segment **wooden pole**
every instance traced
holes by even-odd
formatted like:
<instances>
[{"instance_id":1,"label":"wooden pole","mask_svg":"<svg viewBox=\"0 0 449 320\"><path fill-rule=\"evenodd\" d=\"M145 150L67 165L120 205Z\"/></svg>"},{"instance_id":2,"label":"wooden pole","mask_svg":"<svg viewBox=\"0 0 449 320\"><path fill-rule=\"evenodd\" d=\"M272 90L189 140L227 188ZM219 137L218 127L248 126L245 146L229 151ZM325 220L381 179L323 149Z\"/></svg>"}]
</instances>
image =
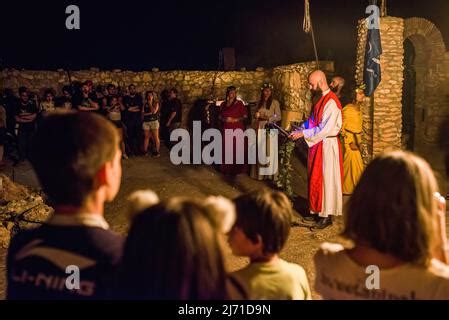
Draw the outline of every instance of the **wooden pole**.
<instances>
[{"instance_id":1,"label":"wooden pole","mask_svg":"<svg viewBox=\"0 0 449 320\"><path fill-rule=\"evenodd\" d=\"M314 32L313 25L310 12L310 5L309 0L305 0L304 3L304 15L303 28L304 32L309 33L311 34L313 45L316 63L316 68L320 70L318 55L317 49Z\"/></svg>"},{"instance_id":2,"label":"wooden pole","mask_svg":"<svg viewBox=\"0 0 449 320\"><path fill-rule=\"evenodd\" d=\"M383 17L387 16L387 0L381 0L380 16Z\"/></svg>"},{"instance_id":3,"label":"wooden pole","mask_svg":"<svg viewBox=\"0 0 449 320\"><path fill-rule=\"evenodd\" d=\"M318 71L320 68L319 62L317 48L314 33L313 24L311 24L311 32L313 44L315 57L316 63L316 67Z\"/></svg>"}]
</instances>

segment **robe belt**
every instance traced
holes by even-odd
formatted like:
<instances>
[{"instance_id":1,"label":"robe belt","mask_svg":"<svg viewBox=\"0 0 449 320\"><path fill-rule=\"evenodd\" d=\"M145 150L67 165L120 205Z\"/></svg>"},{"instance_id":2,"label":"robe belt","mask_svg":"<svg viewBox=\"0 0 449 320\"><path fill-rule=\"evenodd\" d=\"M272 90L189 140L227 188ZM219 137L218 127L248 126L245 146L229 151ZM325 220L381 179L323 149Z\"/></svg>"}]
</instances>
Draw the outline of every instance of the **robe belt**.
<instances>
[{"instance_id":1,"label":"robe belt","mask_svg":"<svg viewBox=\"0 0 449 320\"><path fill-rule=\"evenodd\" d=\"M345 129L345 131L351 133L353 136L354 141L358 149L361 150L359 141L358 140L357 134L362 134L362 132L356 132L358 133Z\"/></svg>"},{"instance_id":2,"label":"robe belt","mask_svg":"<svg viewBox=\"0 0 449 320\"><path fill-rule=\"evenodd\" d=\"M354 132L347 129L345 129L345 131L353 134L362 134L362 130L361 132Z\"/></svg>"}]
</instances>

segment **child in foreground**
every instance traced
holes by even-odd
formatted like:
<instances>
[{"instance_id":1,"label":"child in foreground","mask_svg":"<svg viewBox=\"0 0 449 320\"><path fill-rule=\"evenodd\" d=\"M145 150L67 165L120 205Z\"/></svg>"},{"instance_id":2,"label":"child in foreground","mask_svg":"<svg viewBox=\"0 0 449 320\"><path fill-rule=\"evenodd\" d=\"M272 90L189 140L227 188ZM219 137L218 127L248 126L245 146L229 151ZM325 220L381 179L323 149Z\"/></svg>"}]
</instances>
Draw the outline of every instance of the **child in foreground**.
<instances>
[{"instance_id":1,"label":"child in foreground","mask_svg":"<svg viewBox=\"0 0 449 320\"><path fill-rule=\"evenodd\" d=\"M311 292L305 271L301 266L282 260L279 255L288 237L290 230L292 211L291 205L287 197L281 192L269 190L264 190L243 195L235 199L237 218L236 222L229 235L229 242L234 255L250 257L250 265L230 275L244 285L250 299L259 300L265 299L274 300L311 300Z\"/></svg>"}]
</instances>

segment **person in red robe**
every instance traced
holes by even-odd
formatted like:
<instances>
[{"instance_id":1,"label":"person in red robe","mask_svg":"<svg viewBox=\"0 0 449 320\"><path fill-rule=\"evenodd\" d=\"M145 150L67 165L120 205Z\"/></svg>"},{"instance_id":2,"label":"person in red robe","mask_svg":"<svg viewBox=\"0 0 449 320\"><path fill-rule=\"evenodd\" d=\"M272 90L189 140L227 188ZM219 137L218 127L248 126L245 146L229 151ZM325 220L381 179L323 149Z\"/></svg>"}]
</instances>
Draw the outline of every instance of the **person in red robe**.
<instances>
[{"instance_id":1,"label":"person in red robe","mask_svg":"<svg viewBox=\"0 0 449 320\"><path fill-rule=\"evenodd\" d=\"M338 137L342 127L342 107L338 98L330 89L327 83L325 74L318 69L309 76L309 86L312 93L319 95L320 99L314 104L311 115L303 127L290 134L293 139L303 138L309 147L308 158L308 176L309 208L312 215L311 219L316 223L315 227L320 229L328 227L332 224L332 216L338 216L342 215L343 198L342 194L343 176L343 170L342 151L340 141Z\"/></svg>"},{"instance_id":2,"label":"person in red robe","mask_svg":"<svg viewBox=\"0 0 449 320\"><path fill-rule=\"evenodd\" d=\"M247 164L237 164L237 153L244 152L244 158L246 163L246 143L242 146L237 146L238 140L234 137L226 137L225 130L235 130L240 129L244 132L245 128L245 121L247 117L247 110L243 102L237 99L237 92L236 87L232 86L227 88L226 95L226 100L221 104L220 119L222 123L223 147L222 145L223 161L220 168L222 173L233 176L244 173L247 173L248 169ZM226 146L228 143L232 143L233 155L233 160L232 164L225 163ZM228 140L232 138L232 142Z\"/></svg>"}]
</instances>

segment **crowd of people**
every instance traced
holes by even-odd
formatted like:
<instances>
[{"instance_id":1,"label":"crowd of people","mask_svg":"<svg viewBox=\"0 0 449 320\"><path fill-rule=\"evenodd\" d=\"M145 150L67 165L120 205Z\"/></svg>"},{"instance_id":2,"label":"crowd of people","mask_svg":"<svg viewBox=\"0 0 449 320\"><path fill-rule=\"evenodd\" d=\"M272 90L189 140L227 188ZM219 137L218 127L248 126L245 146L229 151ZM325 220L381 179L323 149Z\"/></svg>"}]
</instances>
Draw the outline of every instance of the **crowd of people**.
<instances>
[{"instance_id":1,"label":"crowd of people","mask_svg":"<svg viewBox=\"0 0 449 320\"><path fill-rule=\"evenodd\" d=\"M182 106L175 89L171 89L160 99L155 91L146 91L142 97L131 84L122 95L113 84L94 90L92 82L86 81L74 95L69 87L63 87L63 96L55 98L52 90L47 90L41 102L24 87L19 89L19 98L7 92L0 104L0 147L8 134L17 136L20 159L28 158L50 203L56 211L49 221L37 229L19 232L11 241L7 259L8 299L195 299L199 300L250 299L284 299L307 300L312 298L308 275L302 267L278 257L289 237L293 213L290 201L282 192L266 189L249 192L231 200L220 197L191 199L175 197L162 201L151 191L134 196L130 211L130 228L126 238L111 231L104 217L104 204L113 201L120 188L122 158L131 155L151 154L159 157L161 141L159 129L165 141L169 141L167 135L182 125ZM393 151L379 156L364 168L360 147L362 128L361 103L364 99L363 87L358 87L349 99L343 95L344 79L336 76L329 85L324 72L317 70L310 75L308 81L313 97L313 105L309 119L289 134L292 140L303 139L308 148L308 198L310 214L303 217L319 229L331 226L333 216L344 215L344 237L353 244L349 247L327 243L321 246L314 258L316 273L314 288L324 299L449 299L449 261L445 222L446 202L439 194L436 180L429 165L416 155L401 151ZM246 105L237 98L237 87L227 87L225 100L220 104L217 119L220 130L264 129L267 123L280 123L282 115L279 102L273 98L273 86L267 82L262 87L255 114L251 116ZM239 164L236 160L241 148L232 137L223 137L232 140L234 162L219 166L225 175L249 174L254 179L274 179L276 175L260 176L260 164ZM226 271L223 250L227 239L233 255L250 258L246 268L230 273ZM377 287L367 287L367 268L379 268ZM82 272L78 285L68 286L67 271L74 268ZM343 195L351 196L343 209ZM257 131L257 142L261 139L262 131ZM59 108L68 112L53 112Z\"/></svg>"},{"instance_id":2,"label":"crowd of people","mask_svg":"<svg viewBox=\"0 0 449 320\"><path fill-rule=\"evenodd\" d=\"M180 126L182 119L182 105L177 96L177 88L165 89L160 96L152 91L145 92L144 96L136 90L135 85L131 84L125 90L112 84L94 87L93 82L88 80L77 86L63 86L62 91L62 96L55 97L55 90L51 88L45 90L42 97L25 87L19 87L17 97L12 90L6 89L0 97L0 167L6 165L3 158L4 146L7 142L9 136L9 145L16 145L15 161L20 162L28 158L32 138L44 116L57 110L77 110L81 112L92 112L100 114L109 119L120 130L121 146L123 157L139 155L150 155L154 157L160 157L160 138L161 134L167 141L170 131ZM11 147L11 153L15 150Z\"/></svg>"},{"instance_id":3,"label":"crowd of people","mask_svg":"<svg viewBox=\"0 0 449 320\"><path fill-rule=\"evenodd\" d=\"M130 215L131 225L126 238L111 231L104 217L104 205L115 198L120 188L121 162L120 135L113 123L96 114L82 112L56 113L43 119L30 150L30 160L44 191L55 210L49 221L37 229L21 231L11 239L7 260L7 299L173 299L185 300L266 299L312 299L307 272L300 266L281 259L279 255L288 238L293 214L291 204L283 193L268 189L259 190L243 194L233 200L217 197L190 199L176 196L162 201L153 193L144 192L133 198ZM315 255L316 275L314 289L325 299L449 299L449 285L448 246L445 228L445 202L439 194L436 180L430 167L423 159L402 150L382 154L369 164L355 188L346 211L343 236L352 242L354 246L345 248L335 244L324 244ZM226 237L234 255L249 257L249 264L241 270L227 273L223 251ZM379 289L368 288L366 267L379 267ZM78 286L71 273L74 267L80 269Z\"/></svg>"},{"instance_id":4,"label":"crowd of people","mask_svg":"<svg viewBox=\"0 0 449 320\"><path fill-rule=\"evenodd\" d=\"M57 110L77 110L81 112L93 112L103 115L113 123L119 131L121 152L124 159L136 155L150 155L154 157L160 157L161 139L170 148L172 144L169 137L172 131L182 126L183 120L182 103L178 97L176 88L165 90L159 94L155 91L137 92L135 85L131 84L124 89L111 84L96 87L89 80L76 86L63 86L61 96L56 97L53 89L46 89L41 99L25 87L19 87L17 96L10 90L5 90L0 98L0 168L6 165L3 159L4 149L9 136L9 156L17 162L22 161L29 157L29 151L32 138L44 116ZM215 108L213 119L208 115L205 127L214 127L223 131L252 128L257 134L257 148L266 140L266 150L270 150L270 138L262 140L262 131L268 123L282 124L282 113L279 101L273 97L274 86L265 82L261 88L259 100L252 115L249 108L237 96L237 88L233 86L227 87L225 101ZM356 99L344 109L345 126L334 126L333 131L344 136L345 180L343 194L350 194L363 169L360 150L361 114L358 105L363 96ZM279 163L248 164L246 153L248 145L238 146L235 141L231 141L233 148L233 163L223 163L220 167L222 173L229 175L247 174L257 180L275 180L278 174L262 175L260 168L270 166L279 167ZM345 86L344 79L337 76L332 79L330 87L340 101L348 101L343 94ZM238 154L245 154L244 164L237 164ZM272 157L270 161L277 161L278 157ZM16 151L17 155L11 155Z\"/></svg>"}]
</instances>

